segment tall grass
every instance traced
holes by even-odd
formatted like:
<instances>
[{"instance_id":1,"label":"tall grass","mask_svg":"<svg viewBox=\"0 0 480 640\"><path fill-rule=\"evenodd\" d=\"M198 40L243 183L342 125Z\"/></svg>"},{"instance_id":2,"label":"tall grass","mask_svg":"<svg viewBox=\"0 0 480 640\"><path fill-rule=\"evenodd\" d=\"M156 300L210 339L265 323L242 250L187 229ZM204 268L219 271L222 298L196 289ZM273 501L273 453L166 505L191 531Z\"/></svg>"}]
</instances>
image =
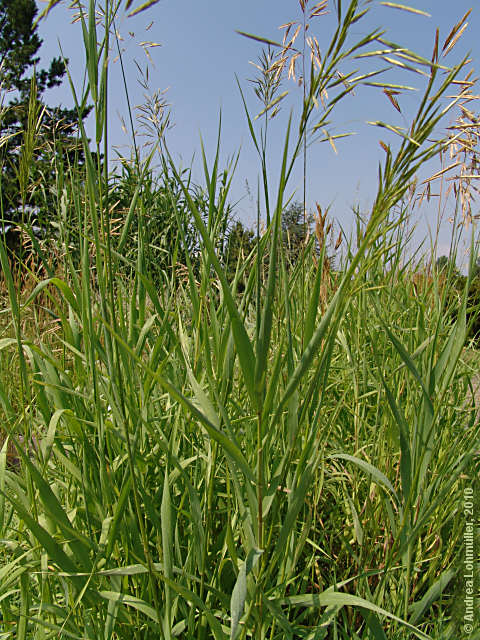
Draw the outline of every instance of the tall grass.
<instances>
[{"instance_id":1,"label":"tall grass","mask_svg":"<svg viewBox=\"0 0 480 640\"><path fill-rule=\"evenodd\" d=\"M211 164L204 155L206 210L201 210L186 181L165 150L164 169L182 193L201 246L195 265L186 250L183 278L174 263L152 279L146 265L144 184L151 158L136 166L137 185L118 241L112 234L108 202L109 177L94 162L85 131L81 130L87 164L83 192L65 189L79 243L79 266L68 241L64 247L65 274L41 280L26 301L15 287L4 244L0 248L14 334L0 338L1 358L19 371L18 389L4 388L0 395L6 439L0 457L0 532L3 565L0 571L0 630L4 638L311 638L453 638L458 631L451 612L452 586L458 573L463 521L460 506L464 480L473 481L479 441L470 362L464 354L468 281L453 322L445 312L447 284L437 274L414 284L415 264L405 261L404 209L396 210L419 167L443 148L445 141L432 141L437 126L462 95L445 106L441 98L454 88L465 62L448 70L438 65L438 42L433 61L413 60L427 69L426 87L413 120L396 151L386 146L386 160L379 170L378 190L367 222L359 225L335 281L311 237L293 268L286 261L281 240L281 219L293 167L302 153L318 98L337 81L337 65L382 36L376 31L352 45L347 37L366 9L354 0L345 8L338 2L337 27L322 65L314 61L298 127L288 121L276 199L269 204L272 220L230 282L218 251L218 231L224 227L231 176L220 181L219 146ZM103 31L96 25L94 0L81 20L88 72L88 92L74 97L79 111L89 98L94 104L97 150L106 152L109 32L120 6L107 7ZM35 340L22 330L22 317L34 307L40 292L52 292L49 311L59 323L55 338ZM253 142L259 151L266 197L272 191L263 148L247 110ZM138 215L135 263L124 257L132 217ZM177 215L180 243L188 232L173 187L169 204ZM14 444L20 462L16 469L7 465L7 442ZM118 267L127 261L133 277L125 279ZM71 232L60 212L61 238ZM336 102L333 96L326 112L331 113ZM369 78L359 75L351 87Z\"/></svg>"}]
</instances>

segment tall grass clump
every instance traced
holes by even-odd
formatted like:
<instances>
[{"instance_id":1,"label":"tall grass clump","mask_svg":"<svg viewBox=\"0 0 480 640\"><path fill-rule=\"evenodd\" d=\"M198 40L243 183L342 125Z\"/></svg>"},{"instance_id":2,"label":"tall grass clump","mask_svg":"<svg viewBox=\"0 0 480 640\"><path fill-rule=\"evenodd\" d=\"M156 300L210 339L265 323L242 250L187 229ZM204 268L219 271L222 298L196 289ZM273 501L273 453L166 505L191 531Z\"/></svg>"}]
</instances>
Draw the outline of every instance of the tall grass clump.
<instances>
[{"instance_id":1,"label":"tall grass clump","mask_svg":"<svg viewBox=\"0 0 480 640\"><path fill-rule=\"evenodd\" d=\"M104 155L103 167L95 161L79 117L86 162L85 181L65 188L58 214L65 272L41 280L26 300L15 286L5 246L0 242L0 259L9 297L10 330L0 338L0 356L19 377L15 389L5 384L0 394L4 439L0 457L0 631L3 638L266 638L397 638L451 638L459 635L454 603L464 522L461 501L466 481L473 486L479 439L472 385L472 354L466 352L468 277L454 316L445 313L448 284L437 276L414 278L419 266L406 258L404 197L419 169L447 145L434 135L448 112L469 95L461 76L467 61L446 68L440 61L438 37L431 61L387 41L379 29L355 41L355 26L369 10L369 3L335 3L333 35L323 54L312 39L300 53L304 90L298 123L289 117L275 191L267 164L267 119L260 133L243 97L252 140L259 153L264 196L257 206L269 223L249 255L239 261L233 279L228 277L219 242L229 212L228 197L233 171L220 172L220 136L212 162L203 154L206 199L194 198L188 179L174 164L163 139L158 141L165 178L162 195L177 223L171 262L152 276L148 266L149 167L154 153L137 163L129 176L135 184L120 227L112 229L107 127L110 34L121 6L106 4L103 26L97 25L94 0L86 11L79 6L88 77L84 95L72 88L79 114L89 99L94 106L96 153ZM378 72L338 71L360 56L406 60L425 80L424 93L407 131L388 125L399 137L398 144L387 145L370 214L346 245L346 258L334 278L328 267L325 216L295 262L286 258L282 237L282 213L290 200L289 180L314 136L325 129L337 103ZM40 293L57 325L54 336L35 338L23 330L22 317L34 309ZM288 73L294 43L287 38L281 46L275 73ZM328 4L301 2L303 26L322 15ZM267 116L280 96L263 93ZM195 257L187 249L192 228L199 241ZM78 240L77 257L66 239L73 230ZM18 460L9 464L9 445Z\"/></svg>"}]
</instances>

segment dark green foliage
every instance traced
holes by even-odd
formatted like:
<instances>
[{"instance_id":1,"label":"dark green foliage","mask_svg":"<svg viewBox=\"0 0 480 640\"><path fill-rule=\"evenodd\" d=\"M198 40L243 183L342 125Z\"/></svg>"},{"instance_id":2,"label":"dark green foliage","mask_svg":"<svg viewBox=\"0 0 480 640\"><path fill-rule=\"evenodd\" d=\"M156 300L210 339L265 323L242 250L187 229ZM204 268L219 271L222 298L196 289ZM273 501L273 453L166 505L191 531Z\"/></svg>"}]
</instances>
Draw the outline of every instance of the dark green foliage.
<instances>
[{"instance_id":1,"label":"dark green foliage","mask_svg":"<svg viewBox=\"0 0 480 640\"><path fill-rule=\"evenodd\" d=\"M286 255L289 261L293 262L298 259L302 251L302 247L305 245L305 241L314 221L312 214L304 211L303 203L296 201L290 204L283 212L282 217L282 236Z\"/></svg>"},{"instance_id":2,"label":"dark green foliage","mask_svg":"<svg viewBox=\"0 0 480 640\"><path fill-rule=\"evenodd\" d=\"M445 298L445 312L452 320L452 322L456 320L458 310L462 294L466 284L466 276L463 276L456 265L455 261L445 256L440 256L435 263L436 269L440 276L444 287L446 287ZM473 269L468 297L467 308L467 320L470 328L469 333L469 338L474 338L477 343L480 338L480 261L478 258Z\"/></svg>"},{"instance_id":3,"label":"dark green foliage","mask_svg":"<svg viewBox=\"0 0 480 640\"><path fill-rule=\"evenodd\" d=\"M158 282L162 273L174 266L184 267L188 257L192 263L198 266L199 252L199 239L186 204L185 197L177 180L164 170L158 175L150 168L142 178L142 189L137 201L136 211L129 229L128 238L122 255L130 260L132 268L136 267L139 237L139 219L143 219L142 230L145 251L143 257L145 261L144 267L153 281ZM124 225L139 182L138 172L126 162L122 162L121 172L112 176L109 194L109 201L115 227ZM204 194L196 186L190 186L190 194L206 218L208 211ZM184 175L188 174L188 170L184 170Z\"/></svg>"},{"instance_id":4,"label":"dark green foliage","mask_svg":"<svg viewBox=\"0 0 480 640\"><path fill-rule=\"evenodd\" d=\"M244 264L246 259L255 246L255 236L253 230L245 227L238 219L232 226L229 231L226 244L225 257L225 264L226 274L229 281L233 281L238 268L241 268ZM240 292L244 290L246 278L247 274L243 274L239 281L237 288Z\"/></svg>"},{"instance_id":5,"label":"dark green foliage","mask_svg":"<svg viewBox=\"0 0 480 640\"><path fill-rule=\"evenodd\" d=\"M43 42L38 36L37 29L34 25L37 9L34 0L0 0L0 42L3 88L9 90L14 89L20 93L20 99L11 104L26 103L30 88L30 80L24 77L27 70L31 67L38 64L40 60L36 55ZM60 85L65 72L64 66L60 58L54 58L48 70L37 71L37 83L41 94L45 89Z\"/></svg>"},{"instance_id":6,"label":"dark green foliage","mask_svg":"<svg viewBox=\"0 0 480 640\"><path fill-rule=\"evenodd\" d=\"M460 276L460 272L457 267L454 260L449 259L447 256L444 255L437 258L435 265L438 272L446 276L450 271L452 275L456 278Z\"/></svg>"},{"instance_id":7,"label":"dark green foliage","mask_svg":"<svg viewBox=\"0 0 480 640\"><path fill-rule=\"evenodd\" d=\"M76 159L82 163L83 155L75 139L78 117L76 110L59 107L48 107L42 112L44 105L40 99L45 90L61 85L66 72L62 58L53 58L48 69L37 69L40 59L38 53L42 43L34 23L38 11L34 0L0 0L0 53L2 90L12 92L13 96L0 121L0 136L10 136L0 150L0 164L2 171L1 198L1 209L6 220L30 222L19 212L26 204L39 208L47 217L54 203L53 189L55 185L59 161L66 166L74 164ZM38 103L34 114L30 105L30 116L35 127L33 155L28 164L31 172L28 193L22 193L19 182L21 149L24 145L23 135L28 125L32 82L31 77L34 73ZM86 108L83 117L90 111Z\"/></svg>"},{"instance_id":8,"label":"dark green foliage","mask_svg":"<svg viewBox=\"0 0 480 640\"><path fill-rule=\"evenodd\" d=\"M436 267L439 272L441 272L448 268L449 262L449 261L448 257L443 255L439 257L436 261Z\"/></svg>"},{"instance_id":9,"label":"dark green foliage","mask_svg":"<svg viewBox=\"0 0 480 640\"><path fill-rule=\"evenodd\" d=\"M474 338L477 343L480 339L480 273L476 273L473 278L469 292L469 299L468 297L469 306L467 315L470 326L470 336Z\"/></svg>"}]
</instances>

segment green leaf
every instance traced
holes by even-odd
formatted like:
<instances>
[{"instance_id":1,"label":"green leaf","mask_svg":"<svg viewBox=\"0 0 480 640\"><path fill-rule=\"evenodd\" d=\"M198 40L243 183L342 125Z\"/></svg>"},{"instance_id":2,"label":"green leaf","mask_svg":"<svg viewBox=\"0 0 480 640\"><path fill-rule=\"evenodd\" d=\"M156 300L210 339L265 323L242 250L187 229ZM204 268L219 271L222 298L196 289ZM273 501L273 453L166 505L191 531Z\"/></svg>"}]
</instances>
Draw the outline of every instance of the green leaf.
<instances>
[{"instance_id":1,"label":"green leaf","mask_svg":"<svg viewBox=\"0 0 480 640\"><path fill-rule=\"evenodd\" d=\"M143 3L128 14L128 17L132 17L136 15L141 12L145 11L159 2L159 0L147 0L147 1ZM126 7L127 9L131 4L131 0L128 1L130 2L127 2Z\"/></svg>"},{"instance_id":2,"label":"green leaf","mask_svg":"<svg viewBox=\"0 0 480 640\"><path fill-rule=\"evenodd\" d=\"M415 636L421 640L432 640L432 638L414 626L391 613L372 603L360 597L354 595L333 591L333 589L316 594L303 594L284 598L274 601L282 606L301 607L311 607L316 608L330 606L351 606L370 611L378 615L384 616L396 621L409 629Z\"/></svg>"},{"instance_id":3,"label":"green leaf","mask_svg":"<svg viewBox=\"0 0 480 640\"><path fill-rule=\"evenodd\" d=\"M213 636L217 640L226 640L227 636L223 631L222 627L217 619L196 594L187 588L177 583L172 581L161 575L161 579L167 584L187 602L195 606L198 610L203 612L210 626Z\"/></svg>"},{"instance_id":4,"label":"green leaf","mask_svg":"<svg viewBox=\"0 0 480 640\"><path fill-rule=\"evenodd\" d=\"M272 40L259 36L253 35L236 29L236 33L245 37L253 40L260 43L278 47L283 48L282 44ZM296 50L294 49L292 48L292 50Z\"/></svg>"},{"instance_id":5,"label":"green leaf","mask_svg":"<svg viewBox=\"0 0 480 640\"><path fill-rule=\"evenodd\" d=\"M87 36L85 42L85 49L87 56L87 67L90 90L93 102L97 105L98 91L98 69L99 55L97 49L96 15L95 0L90 0L89 4L88 21L89 19Z\"/></svg>"},{"instance_id":6,"label":"green leaf","mask_svg":"<svg viewBox=\"0 0 480 640\"><path fill-rule=\"evenodd\" d=\"M36 298L38 294L51 284L55 285L68 303L77 314L81 315L80 309L75 295L72 290L64 281L57 277L53 277L42 281L36 286L23 305L24 308L29 306L32 301Z\"/></svg>"},{"instance_id":7,"label":"green leaf","mask_svg":"<svg viewBox=\"0 0 480 640\"><path fill-rule=\"evenodd\" d=\"M198 408L188 399L171 383L159 373L150 369L145 363L131 348L110 326L106 325L107 328L122 347L129 352L130 356L152 376L169 394L174 399L178 402L195 418L204 426L207 432L224 450L243 473L248 480L254 483L255 477L239 447L222 431L216 428Z\"/></svg>"},{"instance_id":8,"label":"green leaf","mask_svg":"<svg viewBox=\"0 0 480 640\"><path fill-rule=\"evenodd\" d=\"M239 622L243 614L247 591L247 577L256 565L260 557L263 553L263 550L257 549L251 549L245 561L241 564L233 591L232 592L230 607L231 607L231 620L230 639L234 640L240 631Z\"/></svg>"},{"instance_id":9,"label":"green leaf","mask_svg":"<svg viewBox=\"0 0 480 640\"><path fill-rule=\"evenodd\" d=\"M4 441L2 447L0 451L0 534L3 534L4 521L5 513L5 479L7 456L7 452L9 437L7 436Z\"/></svg>"},{"instance_id":10,"label":"green leaf","mask_svg":"<svg viewBox=\"0 0 480 640\"><path fill-rule=\"evenodd\" d=\"M74 562L67 555L59 544L55 540L30 514L24 507L21 502L9 494L7 497L14 507L17 514L40 544L47 553L51 562L56 564L64 571L71 575L71 580L78 594L85 588L85 578L76 576L77 568ZM87 600L91 601L91 593L88 589L86 593Z\"/></svg>"},{"instance_id":11,"label":"green leaf","mask_svg":"<svg viewBox=\"0 0 480 640\"><path fill-rule=\"evenodd\" d=\"M380 485L387 489L389 492L395 499L398 505L398 497L393 486L385 475L375 467L369 463L359 458L346 454L333 454L329 456L332 459L343 459L351 462L370 475Z\"/></svg>"},{"instance_id":12,"label":"green leaf","mask_svg":"<svg viewBox=\"0 0 480 640\"><path fill-rule=\"evenodd\" d=\"M376 615L371 611L366 611L362 610L362 614L369 628L373 635L373 640L388 640L388 639Z\"/></svg>"},{"instance_id":13,"label":"green leaf","mask_svg":"<svg viewBox=\"0 0 480 640\"><path fill-rule=\"evenodd\" d=\"M132 485L131 477L129 474L124 482L119 498L115 505L112 523L111 523L107 539L105 557L108 561L112 553L114 545L117 539L117 533L119 530L121 520L127 505L127 501Z\"/></svg>"},{"instance_id":14,"label":"green leaf","mask_svg":"<svg viewBox=\"0 0 480 640\"><path fill-rule=\"evenodd\" d=\"M257 400L254 381L254 370L255 358L253 348L238 309L235 302L223 268L216 254L213 243L199 211L188 190L171 161L172 170L178 182L182 189L190 211L194 219L196 227L201 236L210 261L220 281L225 302L231 321L232 331L246 387L253 407L257 408Z\"/></svg>"},{"instance_id":15,"label":"green leaf","mask_svg":"<svg viewBox=\"0 0 480 640\"><path fill-rule=\"evenodd\" d=\"M382 321L382 323L395 348L407 367L412 373L422 389L424 399L429 414L434 415L434 410L431 399L425 384L412 358L408 353L406 349L391 331L389 327Z\"/></svg>"},{"instance_id":16,"label":"green leaf","mask_svg":"<svg viewBox=\"0 0 480 640\"><path fill-rule=\"evenodd\" d=\"M50 420L49 425L46 436L41 442L41 446L43 458L44 468L48 462L50 458L52 449L59 420L67 409L57 409L54 413Z\"/></svg>"},{"instance_id":17,"label":"green leaf","mask_svg":"<svg viewBox=\"0 0 480 640\"><path fill-rule=\"evenodd\" d=\"M290 496L288 509L282 526L278 536L274 551L274 558L278 559L283 557L286 549L288 539L296 523L298 514L304 505L308 490L310 486L314 470L313 464L309 464L302 473L300 480L294 490L292 495Z\"/></svg>"},{"instance_id":18,"label":"green leaf","mask_svg":"<svg viewBox=\"0 0 480 640\"><path fill-rule=\"evenodd\" d=\"M27 467L38 490L40 498L45 509L62 531L68 538L73 537L73 540L69 543L70 547L75 555L80 567L85 570L91 570L92 562L88 552L92 547L92 543L88 538L73 527L67 515L57 497L23 449L15 440L16 448L24 463Z\"/></svg>"},{"instance_id":19,"label":"green leaf","mask_svg":"<svg viewBox=\"0 0 480 640\"><path fill-rule=\"evenodd\" d=\"M324 248L322 248L322 252L317 270L310 300L306 316L305 323L304 339L306 344L308 344L312 338L319 306L320 292L321 283L323 275L324 253Z\"/></svg>"},{"instance_id":20,"label":"green leaf","mask_svg":"<svg viewBox=\"0 0 480 640\"><path fill-rule=\"evenodd\" d=\"M152 159L157 150L158 145L154 145L154 148L148 156L143 165L141 173L138 180L138 184L136 188L129 206L129 210L125 219L117 248L117 252L121 253L123 250L127 241L130 228L136 212L137 204L140 195L142 191L144 178L148 171Z\"/></svg>"},{"instance_id":21,"label":"green leaf","mask_svg":"<svg viewBox=\"0 0 480 640\"><path fill-rule=\"evenodd\" d=\"M172 556L173 551L172 544L172 518L170 492L169 482L168 467L165 468L164 482L161 506L161 519L162 541L163 560L165 575L168 579L172 579L173 575L172 568L173 567ZM166 602L165 600L165 619L163 627L165 636L167 640L171 637L171 595L168 583L165 587Z\"/></svg>"},{"instance_id":22,"label":"green leaf","mask_svg":"<svg viewBox=\"0 0 480 640\"><path fill-rule=\"evenodd\" d=\"M132 607L144 614L157 623L159 623L158 617L153 607L143 600L131 595L118 592L108 591L99 591L99 595L103 598L110 601Z\"/></svg>"},{"instance_id":23,"label":"green leaf","mask_svg":"<svg viewBox=\"0 0 480 640\"><path fill-rule=\"evenodd\" d=\"M278 251L278 245L280 241L281 220L283 209L283 201L286 184L286 170L291 122L292 115L290 115L286 133L283 154L279 183L277 201L271 237L270 258L266 295L261 315L260 329L257 344L255 368L255 389L259 402L254 406L261 406L264 397L266 373L274 310L274 303L277 273Z\"/></svg>"},{"instance_id":24,"label":"green leaf","mask_svg":"<svg viewBox=\"0 0 480 640\"><path fill-rule=\"evenodd\" d=\"M388 402L396 423L399 432L399 436L401 452L400 467L402 483L402 490L404 501L404 505L406 505L410 495L412 478L412 461L409 428L404 416L400 410L391 391L386 382L383 375L379 369Z\"/></svg>"},{"instance_id":25,"label":"green leaf","mask_svg":"<svg viewBox=\"0 0 480 640\"><path fill-rule=\"evenodd\" d=\"M424 612L428 610L434 602L440 598L443 592L454 577L458 573L458 569L450 569L443 572L441 575L427 591L420 601L414 603L410 606L409 610L411 614L409 622L414 625L421 621Z\"/></svg>"},{"instance_id":26,"label":"green leaf","mask_svg":"<svg viewBox=\"0 0 480 640\"><path fill-rule=\"evenodd\" d=\"M427 17L431 18L431 14L416 8L409 6L393 2L381 1L380 4L388 7L397 9L413 13Z\"/></svg>"}]
</instances>

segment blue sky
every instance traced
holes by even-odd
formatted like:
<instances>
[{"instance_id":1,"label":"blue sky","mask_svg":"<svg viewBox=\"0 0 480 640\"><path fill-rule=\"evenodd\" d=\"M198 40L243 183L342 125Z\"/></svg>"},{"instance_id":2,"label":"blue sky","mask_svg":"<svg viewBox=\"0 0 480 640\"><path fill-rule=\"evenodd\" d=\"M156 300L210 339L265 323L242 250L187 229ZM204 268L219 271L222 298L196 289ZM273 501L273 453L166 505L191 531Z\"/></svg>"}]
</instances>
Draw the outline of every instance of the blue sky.
<instances>
[{"instance_id":1,"label":"blue sky","mask_svg":"<svg viewBox=\"0 0 480 640\"><path fill-rule=\"evenodd\" d=\"M237 73L253 115L259 111L259 105L247 80L255 75L255 70L248 61L255 61L261 51L262 45L234 33L240 30L276 40L282 39L278 26L301 17L298 0L244 0L240 2L213 0L207 2L162 0L157 5L133 18L120 17L117 27L123 38L124 59L131 104L138 105L144 102L145 89L140 86L138 65L145 73L147 66L151 91L168 89L165 97L171 106L171 116L174 126L168 133L167 142L172 154L185 166L189 166L195 153L194 177L201 182L200 139L201 134L209 157L214 153L220 109L222 113L222 161L224 165L241 147L241 154L232 191L239 217L247 223L253 223L259 163L250 138L235 77ZM312 207L316 201L324 208L330 206L332 216L347 229L352 224L352 206L359 205L362 211L367 211L374 195L379 161L384 157L377 140L395 140L383 132L366 124L367 120L380 119L403 126L419 101L420 92L398 97L403 113L399 114L381 92L372 88L364 88L339 107L333 118L335 133L355 131L356 135L338 143L338 154L327 144L313 146L309 152L307 201ZM429 18L381 6L378 0L372 0L369 17L355 25L354 35L359 36L378 26L387 30L386 37L430 58L436 27L440 28L440 43L444 41L454 24L471 8L472 0L431 0L404 2L431 14ZM61 3L40 23L39 32L44 41L41 54L45 63L53 56L59 54L59 41L69 61L74 82L81 86L84 58L80 25L72 25L67 3ZM130 156L129 141L122 131L121 120L127 121L126 101L119 71L119 63L112 64L110 103L110 140L126 157ZM293 106L299 110L301 94L291 81L283 87L291 92L281 113L270 125L269 162L274 179L277 175L288 113ZM474 67L480 52L480 7L474 6L467 31L445 61L452 65L470 50ZM331 34L332 16L320 18L312 29L322 48ZM68 83L46 95L46 103L72 106ZM434 208L430 207L422 216L417 234L419 238L436 225ZM422 87L422 77L409 73L390 76L390 80ZM301 170L293 176L289 189L301 199ZM141 41L154 41L162 46L149 49L150 61L140 45ZM447 245L450 227L444 223L439 244Z\"/></svg>"}]
</instances>

